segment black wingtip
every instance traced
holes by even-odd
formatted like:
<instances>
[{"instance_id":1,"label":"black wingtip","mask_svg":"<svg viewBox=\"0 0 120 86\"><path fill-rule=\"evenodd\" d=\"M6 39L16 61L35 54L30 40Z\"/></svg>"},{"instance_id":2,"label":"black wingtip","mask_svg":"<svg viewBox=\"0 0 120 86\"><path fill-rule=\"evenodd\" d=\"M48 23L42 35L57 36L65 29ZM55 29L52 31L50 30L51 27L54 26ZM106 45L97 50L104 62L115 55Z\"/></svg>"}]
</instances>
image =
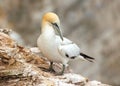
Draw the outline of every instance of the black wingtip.
<instances>
[{"instance_id":1,"label":"black wingtip","mask_svg":"<svg viewBox=\"0 0 120 86\"><path fill-rule=\"evenodd\" d=\"M90 62L94 62L95 58L89 56L83 53L80 53L80 55L84 57L84 58Z\"/></svg>"}]
</instances>

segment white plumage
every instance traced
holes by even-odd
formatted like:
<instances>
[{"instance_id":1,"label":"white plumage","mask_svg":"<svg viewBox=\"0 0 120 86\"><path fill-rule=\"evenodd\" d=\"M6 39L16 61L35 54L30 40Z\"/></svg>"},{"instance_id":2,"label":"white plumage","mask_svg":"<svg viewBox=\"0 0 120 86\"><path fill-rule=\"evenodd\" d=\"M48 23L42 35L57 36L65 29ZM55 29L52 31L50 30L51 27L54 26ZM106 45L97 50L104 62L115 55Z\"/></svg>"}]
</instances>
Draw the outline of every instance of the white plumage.
<instances>
[{"instance_id":1,"label":"white plumage","mask_svg":"<svg viewBox=\"0 0 120 86\"><path fill-rule=\"evenodd\" d=\"M67 64L70 59L72 59L76 58L76 57L84 60L86 59L90 61L92 61L94 58L88 56L80 52L80 48L74 43L68 39L62 36L62 34L60 28L60 23L59 19L57 15L53 13L46 13L43 17L41 27L41 33L37 41L37 44L40 50L43 54L44 56L48 58L49 61L50 59L50 62L55 62L62 63L63 65L63 67ZM55 32L56 31L57 31L59 35L58 37ZM61 74L64 72L64 67L63 69L63 72L62 70Z\"/></svg>"}]
</instances>

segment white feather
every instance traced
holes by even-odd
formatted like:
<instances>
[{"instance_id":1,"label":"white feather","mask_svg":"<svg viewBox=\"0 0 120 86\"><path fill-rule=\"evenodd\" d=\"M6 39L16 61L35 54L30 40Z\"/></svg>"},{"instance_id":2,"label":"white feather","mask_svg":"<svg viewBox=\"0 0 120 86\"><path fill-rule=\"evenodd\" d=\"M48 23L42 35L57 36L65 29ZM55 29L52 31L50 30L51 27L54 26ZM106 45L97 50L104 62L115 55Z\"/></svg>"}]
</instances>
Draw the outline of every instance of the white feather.
<instances>
[{"instance_id":1,"label":"white feather","mask_svg":"<svg viewBox=\"0 0 120 86\"><path fill-rule=\"evenodd\" d=\"M61 55L67 57L65 56L66 54L70 57L76 56L75 57L79 56L80 52L80 48L74 43L68 39L64 37L63 39L65 40L61 41L60 37L56 36L56 41L57 43L60 42L60 46L59 44L58 48Z\"/></svg>"}]
</instances>

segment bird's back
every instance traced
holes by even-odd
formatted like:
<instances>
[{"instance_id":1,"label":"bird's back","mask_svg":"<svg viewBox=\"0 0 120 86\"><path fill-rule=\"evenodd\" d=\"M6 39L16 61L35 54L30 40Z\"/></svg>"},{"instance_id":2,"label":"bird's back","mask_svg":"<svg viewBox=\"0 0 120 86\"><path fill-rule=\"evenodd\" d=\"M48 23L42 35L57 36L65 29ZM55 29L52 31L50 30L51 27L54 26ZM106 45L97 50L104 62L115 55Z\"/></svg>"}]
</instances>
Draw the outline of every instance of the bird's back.
<instances>
[{"instance_id":1,"label":"bird's back","mask_svg":"<svg viewBox=\"0 0 120 86\"><path fill-rule=\"evenodd\" d=\"M56 36L56 42L60 43L59 44L58 48L61 55L65 57L65 58L69 58L70 60L71 57L75 57L79 56L80 52L80 48L74 43L68 39L64 37L63 39L64 39L62 42L59 36Z\"/></svg>"}]
</instances>

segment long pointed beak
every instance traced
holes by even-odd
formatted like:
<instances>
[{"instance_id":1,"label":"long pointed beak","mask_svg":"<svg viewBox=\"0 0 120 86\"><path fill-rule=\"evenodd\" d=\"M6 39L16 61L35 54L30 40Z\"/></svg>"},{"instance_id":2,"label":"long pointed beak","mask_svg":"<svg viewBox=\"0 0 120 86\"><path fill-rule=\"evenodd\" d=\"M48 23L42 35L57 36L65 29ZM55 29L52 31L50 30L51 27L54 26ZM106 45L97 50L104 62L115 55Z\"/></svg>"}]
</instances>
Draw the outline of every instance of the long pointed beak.
<instances>
[{"instance_id":1,"label":"long pointed beak","mask_svg":"<svg viewBox=\"0 0 120 86\"><path fill-rule=\"evenodd\" d=\"M60 29L57 29L57 31L59 35L63 42L63 37L62 33Z\"/></svg>"},{"instance_id":2,"label":"long pointed beak","mask_svg":"<svg viewBox=\"0 0 120 86\"><path fill-rule=\"evenodd\" d=\"M63 40L63 36L60 28L56 23L53 23L54 27L58 33L61 39Z\"/></svg>"}]
</instances>

